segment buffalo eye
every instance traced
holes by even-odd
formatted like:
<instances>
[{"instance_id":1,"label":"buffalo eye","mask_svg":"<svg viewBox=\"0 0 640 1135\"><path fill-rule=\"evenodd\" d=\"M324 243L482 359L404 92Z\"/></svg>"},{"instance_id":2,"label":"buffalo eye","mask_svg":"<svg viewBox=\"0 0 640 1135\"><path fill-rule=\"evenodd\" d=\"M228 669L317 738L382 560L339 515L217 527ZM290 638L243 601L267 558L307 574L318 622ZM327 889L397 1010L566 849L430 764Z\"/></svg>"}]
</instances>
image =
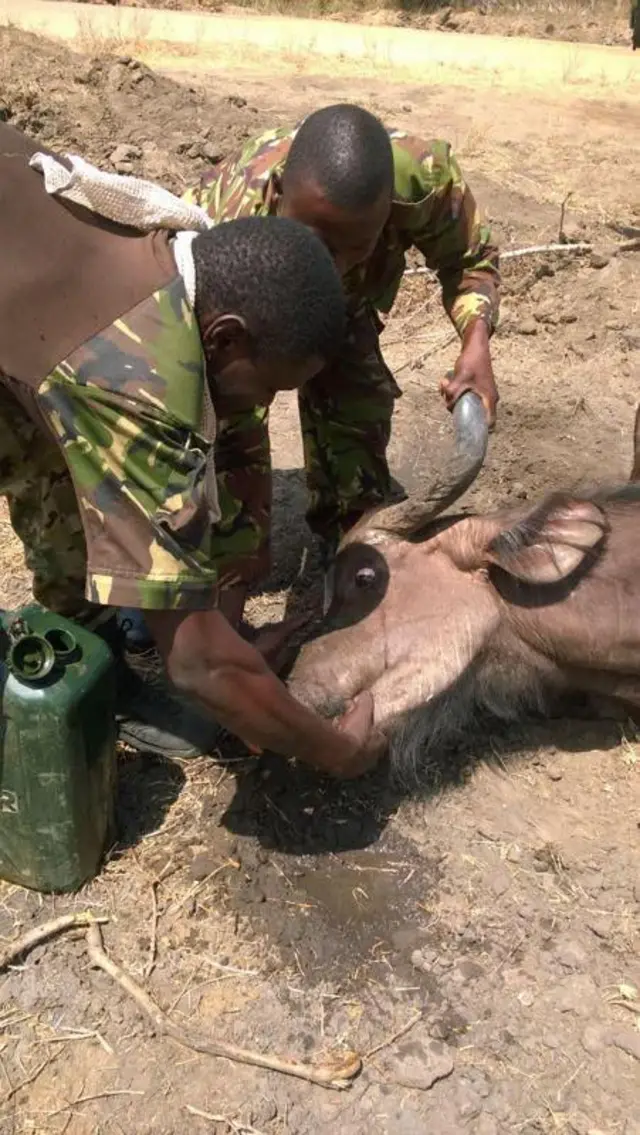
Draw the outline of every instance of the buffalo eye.
<instances>
[{"instance_id":1,"label":"buffalo eye","mask_svg":"<svg viewBox=\"0 0 640 1135\"><path fill-rule=\"evenodd\" d=\"M376 571L371 567L362 567L355 573L355 582L358 587L363 588L369 587L376 581Z\"/></svg>"}]
</instances>

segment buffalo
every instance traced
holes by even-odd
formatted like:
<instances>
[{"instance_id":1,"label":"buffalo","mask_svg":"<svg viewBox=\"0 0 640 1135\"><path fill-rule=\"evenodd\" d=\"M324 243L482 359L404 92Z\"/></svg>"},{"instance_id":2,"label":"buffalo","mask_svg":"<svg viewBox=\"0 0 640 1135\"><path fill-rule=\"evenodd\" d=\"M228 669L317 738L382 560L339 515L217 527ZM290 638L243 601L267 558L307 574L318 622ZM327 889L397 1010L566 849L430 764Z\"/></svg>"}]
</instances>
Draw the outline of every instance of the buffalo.
<instances>
[{"instance_id":1,"label":"buffalo","mask_svg":"<svg viewBox=\"0 0 640 1135\"><path fill-rule=\"evenodd\" d=\"M484 412L476 395L468 392L454 409L455 447L443 470L421 492L366 516L344 537L334 564L323 634L303 646L290 675L290 689L302 702L329 716L337 715L363 690L373 696L375 726L388 737L392 768L401 779L412 780L429 750L460 740L477 720L490 716L510 723L532 713L550 715L562 695L576 695L633 716L640 708L640 406L636 417L634 458L630 482L586 492L553 492L533 507L520 504L481 516L465 512L443 515L471 485L483 463L488 443Z\"/></svg>"}]
</instances>

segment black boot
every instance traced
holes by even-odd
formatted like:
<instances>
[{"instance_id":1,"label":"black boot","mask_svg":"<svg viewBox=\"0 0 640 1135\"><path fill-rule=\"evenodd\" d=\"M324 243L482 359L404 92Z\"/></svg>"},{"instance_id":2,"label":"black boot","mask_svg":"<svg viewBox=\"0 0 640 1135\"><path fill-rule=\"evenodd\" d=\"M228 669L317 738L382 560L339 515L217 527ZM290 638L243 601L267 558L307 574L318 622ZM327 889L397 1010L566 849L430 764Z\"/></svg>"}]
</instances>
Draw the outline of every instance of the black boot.
<instances>
[{"instance_id":1,"label":"black boot","mask_svg":"<svg viewBox=\"0 0 640 1135\"><path fill-rule=\"evenodd\" d=\"M219 742L223 732L221 727L203 711L175 690L164 673L156 651L130 655L127 651L123 631L115 615L93 629L110 646L116 661L117 693L117 715L119 739L136 749L168 757L191 758L210 753Z\"/></svg>"}]
</instances>

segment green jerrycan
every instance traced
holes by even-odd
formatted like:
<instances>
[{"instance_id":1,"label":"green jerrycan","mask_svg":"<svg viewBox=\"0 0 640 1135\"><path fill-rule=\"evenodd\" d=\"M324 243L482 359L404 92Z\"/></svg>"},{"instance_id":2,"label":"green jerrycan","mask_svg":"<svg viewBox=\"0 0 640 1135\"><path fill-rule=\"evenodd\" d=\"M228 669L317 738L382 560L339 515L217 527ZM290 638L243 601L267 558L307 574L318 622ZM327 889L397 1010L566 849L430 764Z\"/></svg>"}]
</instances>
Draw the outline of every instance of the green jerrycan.
<instances>
[{"instance_id":1,"label":"green jerrycan","mask_svg":"<svg viewBox=\"0 0 640 1135\"><path fill-rule=\"evenodd\" d=\"M116 753L115 692L114 660L107 645L93 633L36 605L2 615L0 634L2 639L0 677L0 878L44 892L74 891L96 874L113 829Z\"/></svg>"}]
</instances>

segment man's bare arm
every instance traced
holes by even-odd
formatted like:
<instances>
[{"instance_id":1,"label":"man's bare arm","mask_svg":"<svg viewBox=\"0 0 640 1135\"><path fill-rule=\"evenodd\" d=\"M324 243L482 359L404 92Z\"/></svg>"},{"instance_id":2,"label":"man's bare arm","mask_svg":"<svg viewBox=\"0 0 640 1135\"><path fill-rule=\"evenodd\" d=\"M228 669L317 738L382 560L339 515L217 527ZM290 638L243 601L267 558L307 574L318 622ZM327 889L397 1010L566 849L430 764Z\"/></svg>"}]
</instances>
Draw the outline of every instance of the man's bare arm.
<instances>
[{"instance_id":1,"label":"man's bare arm","mask_svg":"<svg viewBox=\"0 0 640 1135\"><path fill-rule=\"evenodd\" d=\"M336 777L356 777L377 762L381 750L379 740L374 744L369 742L374 707L369 697L363 697L338 729L296 701L270 669L260 653L237 633L219 610L197 612L147 611L145 617L172 681L180 691L198 699L221 725L252 746L295 757Z\"/></svg>"}]
</instances>

